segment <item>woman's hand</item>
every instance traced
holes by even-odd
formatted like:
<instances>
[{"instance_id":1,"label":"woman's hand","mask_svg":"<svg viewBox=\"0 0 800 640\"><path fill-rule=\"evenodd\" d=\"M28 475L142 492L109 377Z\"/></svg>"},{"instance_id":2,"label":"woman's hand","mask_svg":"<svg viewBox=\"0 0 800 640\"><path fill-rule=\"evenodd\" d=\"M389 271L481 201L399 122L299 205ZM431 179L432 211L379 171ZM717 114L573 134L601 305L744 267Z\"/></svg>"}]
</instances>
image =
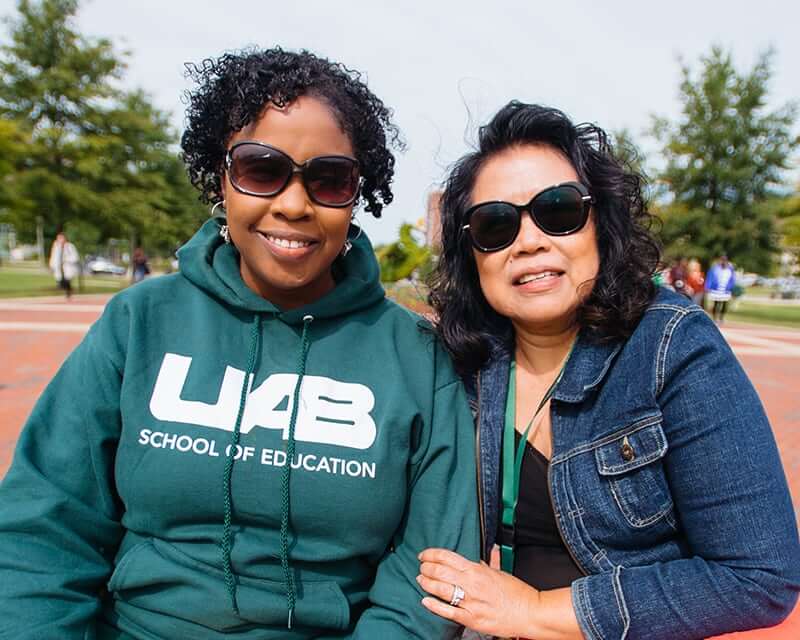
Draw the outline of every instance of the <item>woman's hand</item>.
<instances>
[{"instance_id":1,"label":"woman's hand","mask_svg":"<svg viewBox=\"0 0 800 640\"><path fill-rule=\"evenodd\" d=\"M433 613L479 632L499 636L527 636L535 628L534 617L539 608L540 592L511 575L491 568L483 562L479 563L472 562L451 551L444 549L430 548L418 555L421 562L420 574L417 579L422 588L433 596L424 598L421 603ZM461 587L465 595L457 607L448 604L453 597L455 584Z\"/></svg>"}]
</instances>

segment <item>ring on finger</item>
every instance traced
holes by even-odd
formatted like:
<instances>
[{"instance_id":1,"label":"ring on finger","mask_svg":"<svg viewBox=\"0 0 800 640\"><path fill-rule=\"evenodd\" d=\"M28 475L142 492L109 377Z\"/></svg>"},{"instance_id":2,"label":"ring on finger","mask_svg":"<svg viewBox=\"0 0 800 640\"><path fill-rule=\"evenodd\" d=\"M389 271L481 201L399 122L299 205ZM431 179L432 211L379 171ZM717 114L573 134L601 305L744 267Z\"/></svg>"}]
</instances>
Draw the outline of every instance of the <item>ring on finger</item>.
<instances>
[{"instance_id":1,"label":"ring on finger","mask_svg":"<svg viewBox=\"0 0 800 640\"><path fill-rule=\"evenodd\" d=\"M449 603L452 606L458 607L465 597L465 593L462 587L456 584L453 584L453 594Z\"/></svg>"}]
</instances>

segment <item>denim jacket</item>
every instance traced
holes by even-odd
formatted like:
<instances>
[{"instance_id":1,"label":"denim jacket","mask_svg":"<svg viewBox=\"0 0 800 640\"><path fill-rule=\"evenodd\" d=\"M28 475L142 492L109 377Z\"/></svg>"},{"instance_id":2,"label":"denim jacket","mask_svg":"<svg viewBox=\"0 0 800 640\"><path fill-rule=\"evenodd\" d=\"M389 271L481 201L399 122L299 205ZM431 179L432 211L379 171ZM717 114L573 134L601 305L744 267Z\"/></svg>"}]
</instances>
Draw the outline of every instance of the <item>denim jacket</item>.
<instances>
[{"instance_id":1,"label":"denim jacket","mask_svg":"<svg viewBox=\"0 0 800 640\"><path fill-rule=\"evenodd\" d=\"M630 338L610 344L595 344L580 335L551 401L552 454L548 475L551 501L564 543L585 576L572 583L572 602L585 638L595 640L703 638L729 631L777 624L791 612L800 588L800 546L794 512L772 431L756 392L723 337L701 309L675 293L661 289ZM478 425L479 488L485 555L493 546L498 524L501 447L510 353L498 348L483 369L467 383Z\"/></svg>"}]
</instances>

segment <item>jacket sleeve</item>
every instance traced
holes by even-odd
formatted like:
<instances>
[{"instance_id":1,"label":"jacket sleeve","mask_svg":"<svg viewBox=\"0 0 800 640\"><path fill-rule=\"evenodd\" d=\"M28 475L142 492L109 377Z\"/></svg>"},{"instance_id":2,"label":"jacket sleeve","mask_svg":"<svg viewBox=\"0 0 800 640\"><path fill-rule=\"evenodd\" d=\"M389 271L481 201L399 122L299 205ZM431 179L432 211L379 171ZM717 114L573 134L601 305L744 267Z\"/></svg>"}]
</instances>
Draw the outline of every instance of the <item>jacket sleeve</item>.
<instances>
[{"instance_id":1,"label":"jacket sleeve","mask_svg":"<svg viewBox=\"0 0 800 640\"><path fill-rule=\"evenodd\" d=\"M637 567L618 567L613 571L589 576L572 583L572 600L584 635L591 640L648 638L654 640L699 639L725 632L777 625L792 611L800 584L800 546L792 503L773 434L757 394L723 337L701 310L689 308L676 312L658 348L661 355L656 363L656 390L669 447L664 462L680 531L686 546L683 559Z\"/></svg>"},{"instance_id":2,"label":"jacket sleeve","mask_svg":"<svg viewBox=\"0 0 800 640\"><path fill-rule=\"evenodd\" d=\"M416 581L419 570L418 554L427 547L448 548L475 562L479 559L479 530L477 506L474 429L470 411L462 386L447 362L448 380L434 391L432 412L420 426L418 442L410 462L408 494L405 517L395 536L393 546L379 564L375 581L369 593L370 606L358 622L352 637L358 640L370 640L377 638L392 640L415 638L427 640L456 637L460 629L452 623L431 613L420 604L424 594ZM447 358L440 350L439 360Z\"/></svg>"},{"instance_id":3,"label":"jacket sleeve","mask_svg":"<svg viewBox=\"0 0 800 640\"><path fill-rule=\"evenodd\" d=\"M121 508L114 488L113 465L120 424L119 399L121 380L121 352L107 311L59 370L38 401L19 438L11 466L0 487L0 639L29 640L42 638L79 639L89 638L99 606L99 594L108 577L121 532Z\"/></svg>"}]
</instances>

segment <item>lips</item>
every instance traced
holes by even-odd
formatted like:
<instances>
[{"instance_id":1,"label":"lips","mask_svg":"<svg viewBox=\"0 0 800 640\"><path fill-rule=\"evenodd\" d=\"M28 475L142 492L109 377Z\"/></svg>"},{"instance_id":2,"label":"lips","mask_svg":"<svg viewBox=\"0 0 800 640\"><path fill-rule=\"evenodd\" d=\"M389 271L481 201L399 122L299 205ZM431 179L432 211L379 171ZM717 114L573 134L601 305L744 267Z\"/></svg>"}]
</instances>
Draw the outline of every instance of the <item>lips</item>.
<instances>
[{"instance_id":1,"label":"lips","mask_svg":"<svg viewBox=\"0 0 800 640\"><path fill-rule=\"evenodd\" d=\"M291 240L267 234L262 234L267 240L284 248L302 248L310 246L311 242L300 240Z\"/></svg>"},{"instance_id":2,"label":"lips","mask_svg":"<svg viewBox=\"0 0 800 640\"><path fill-rule=\"evenodd\" d=\"M520 275L516 276L513 280L513 285L523 285L534 282L541 282L549 279L556 278L563 275L564 271L556 269L548 268L546 269L539 269L522 272Z\"/></svg>"},{"instance_id":3,"label":"lips","mask_svg":"<svg viewBox=\"0 0 800 640\"><path fill-rule=\"evenodd\" d=\"M278 258L287 259L297 259L305 257L315 250L319 243L317 239L306 235L292 232L278 231L268 231L254 230L271 253Z\"/></svg>"},{"instance_id":4,"label":"lips","mask_svg":"<svg viewBox=\"0 0 800 640\"><path fill-rule=\"evenodd\" d=\"M542 280L549 277L555 277L561 274L554 271L547 271L536 274L526 274L517 280L517 284L525 284L529 282L537 281Z\"/></svg>"}]
</instances>

